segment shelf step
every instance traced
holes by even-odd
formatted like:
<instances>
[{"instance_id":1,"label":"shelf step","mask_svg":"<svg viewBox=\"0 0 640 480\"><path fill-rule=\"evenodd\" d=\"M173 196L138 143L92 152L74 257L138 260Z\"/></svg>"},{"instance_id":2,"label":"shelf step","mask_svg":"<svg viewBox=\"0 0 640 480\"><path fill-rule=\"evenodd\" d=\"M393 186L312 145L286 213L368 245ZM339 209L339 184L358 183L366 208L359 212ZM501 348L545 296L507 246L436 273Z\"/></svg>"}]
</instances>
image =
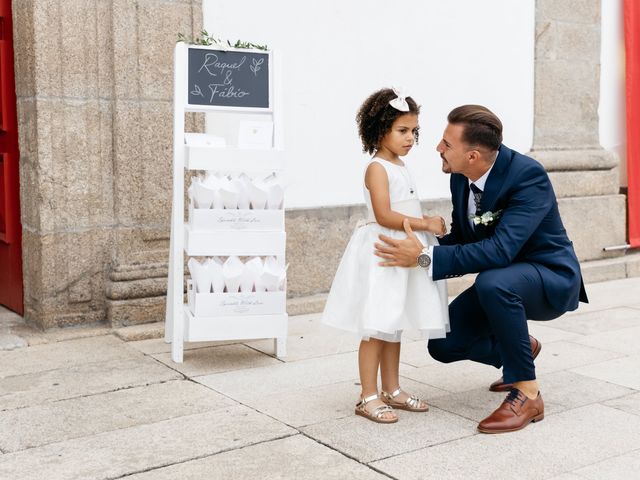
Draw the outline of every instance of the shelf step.
<instances>
[{"instance_id":1,"label":"shelf step","mask_svg":"<svg viewBox=\"0 0 640 480\"><path fill-rule=\"evenodd\" d=\"M214 255L221 256L237 255L242 256L251 256L284 255L286 250L286 233L282 231L216 231L194 230L185 223L184 232L184 244L186 254L190 256L210 256Z\"/></svg>"},{"instance_id":2,"label":"shelf step","mask_svg":"<svg viewBox=\"0 0 640 480\"><path fill-rule=\"evenodd\" d=\"M211 317L194 317L186 305L184 311L185 318L184 341L192 342L197 341L214 341L271 338L282 338L287 336L288 314L268 315L258 315Z\"/></svg>"},{"instance_id":3,"label":"shelf step","mask_svg":"<svg viewBox=\"0 0 640 480\"><path fill-rule=\"evenodd\" d=\"M222 148L203 146L193 146L185 145L186 152L185 159L185 168L192 170L210 170L242 172L284 170L283 152L275 149L252 149Z\"/></svg>"}]
</instances>

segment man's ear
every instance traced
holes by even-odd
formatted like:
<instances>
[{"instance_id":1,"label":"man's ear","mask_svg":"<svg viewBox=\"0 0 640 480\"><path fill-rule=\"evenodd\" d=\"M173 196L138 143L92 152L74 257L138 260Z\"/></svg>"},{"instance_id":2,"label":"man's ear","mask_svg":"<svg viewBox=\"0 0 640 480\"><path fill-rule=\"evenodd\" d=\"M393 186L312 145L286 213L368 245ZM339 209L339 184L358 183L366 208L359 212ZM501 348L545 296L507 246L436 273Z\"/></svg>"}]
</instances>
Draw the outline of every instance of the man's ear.
<instances>
[{"instance_id":1,"label":"man's ear","mask_svg":"<svg viewBox=\"0 0 640 480\"><path fill-rule=\"evenodd\" d=\"M481 156L479 151L477 150L469 150L468 153L469 162L470 164L474 164L478 162L480 160Z\"/></svg>"}]
</instances>

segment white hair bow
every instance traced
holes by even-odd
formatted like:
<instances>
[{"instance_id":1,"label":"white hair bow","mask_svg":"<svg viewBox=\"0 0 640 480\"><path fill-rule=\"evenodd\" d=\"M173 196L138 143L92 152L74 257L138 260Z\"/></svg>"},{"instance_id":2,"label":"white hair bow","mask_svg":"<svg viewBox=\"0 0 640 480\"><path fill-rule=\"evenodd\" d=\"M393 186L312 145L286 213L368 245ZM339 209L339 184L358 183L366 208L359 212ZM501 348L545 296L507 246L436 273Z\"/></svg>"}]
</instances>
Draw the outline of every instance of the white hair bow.
<instances>
[{"instance_id":1,"label":"white hair bow","mask_svg":"<svg viewBox=\"0 0 640 480\"><path fill-rule=\"evenodd\" d=\"M389 101L389 105L398 110L404 112L409 112L410 108L406 100L410 95L404 88L398 87L393 87L392 90L397 96L397 97Z\"/></svg>"}]
</instances>

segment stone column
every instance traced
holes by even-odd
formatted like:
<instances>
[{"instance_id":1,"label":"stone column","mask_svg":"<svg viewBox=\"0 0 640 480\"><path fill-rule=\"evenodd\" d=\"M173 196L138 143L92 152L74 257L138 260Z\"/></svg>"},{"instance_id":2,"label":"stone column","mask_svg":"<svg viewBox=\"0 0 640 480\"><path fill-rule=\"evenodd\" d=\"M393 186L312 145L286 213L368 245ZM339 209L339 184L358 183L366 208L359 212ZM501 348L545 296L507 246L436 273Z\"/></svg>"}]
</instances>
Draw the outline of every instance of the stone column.
<instances>
[{"instance_id":1,"label":"stone column","mask_svg":"<svg viewBox=\"0 0 640 480\"><path fill-rule=\"evenodd\" d=\"M534 138L531 155L542 163L548 171L558 198L563 220L581 261L597 259L620 254L603 252L603 247L624 244L626 227L625 197L619 194L619 161L614 154L603 149L599 143L598 110L600 83L600 1L576 0L570 2L550 0L536 0L536 9Z\"/></svg>"},{"instance_id":2,"label":"stone column","mask_svg":"<svg viewBox=\"0 0 640 480\"><path fill-rule=\"evenodd\" d=\"M143 280L163 273L166 264L171 175L171 126L172 50L178 32L200 31L202 2L189 0L13 0L15 58L20 149L25 319L43 328L103 321L114 312L113 302L141 301L137 299L164 294L164 285ZM158 311L150 311L148 316L138 315L137 320L160 320Z\"/></svg>"},{"instance_id":3,"label":"stone column","mask_svg":"<svg viewBox=\"0 0 640 480\"><path fill-rule=\"evenodd\" d=\"M110 229L114 222L111 144L111 18L109 5L103 1L72 0L67 2L35 0L13 0L15 65L20 146L21 202L23 233L23 256L25 319L42 327L96 322L104 319L104 272L109 260Z\"/></svg>"},{"instance_id":4,"label":"stone column","mask_svg":"<svg viewBox=\"0 0 640 480\"><path fill-rule=\"evenodd\" d=\"M179 31L188 36L201 30L201 1L193 0L172 1L160 0L113 0L114 113L113 123L114 135L113 150L114 173L114 214L117 224L114 230L113 254L107 282L107 318L113 327L163 320L167 279L167 269L172 195L173 95L173 51Z\"/></svg>"}]
</instances>

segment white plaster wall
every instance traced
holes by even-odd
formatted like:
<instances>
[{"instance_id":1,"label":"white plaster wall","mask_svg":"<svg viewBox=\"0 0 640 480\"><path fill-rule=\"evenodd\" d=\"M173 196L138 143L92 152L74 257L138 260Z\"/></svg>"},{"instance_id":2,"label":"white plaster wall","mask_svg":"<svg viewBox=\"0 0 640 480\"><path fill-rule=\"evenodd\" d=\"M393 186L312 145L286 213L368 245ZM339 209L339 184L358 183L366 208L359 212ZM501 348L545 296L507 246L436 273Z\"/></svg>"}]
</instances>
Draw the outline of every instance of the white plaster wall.
<instances>
[{"instance_id":1,"label":"white plaster wall","mask_svg":"<svg viewBox=\"0 0 640 480\"><path fill-rule=\"evenodd\" d=\"M361 151L354 118L360 104L372 91L385 86L404 85L422 106L420 144L407 156L407 163L413 169L422 199L449 197L448 177L440 171L440 159L434 149L446 124L446 115L453 108L464 103L480 103L491 109L503 120L505 144L525 153L531 147L533 126L534 0L467 0L394 2L378 0L309 0L300 2L253 0L234 2L226 0L203 0L204 27L215 36L234 41L238 39L267 45L283 53L284 59L285 119L285 149L288 182L287 208L324 206L362 203L362 172L368 158Z\"/></svg>"},{"instance_id":2,"label":"white plaster wall","mask_svg":"<svg viewBox=\"0 0 640 480\"><path fill-rule=\"evenodd\" d=\"M623 12L623 0L602 0L601 39L601 82L599 112L599 128L600 142L603 147L616 153L620 157L621 183L622 187L627 185L626 172L626 134L625 101L625 60Z\"/></svg>"}]
</instances>

